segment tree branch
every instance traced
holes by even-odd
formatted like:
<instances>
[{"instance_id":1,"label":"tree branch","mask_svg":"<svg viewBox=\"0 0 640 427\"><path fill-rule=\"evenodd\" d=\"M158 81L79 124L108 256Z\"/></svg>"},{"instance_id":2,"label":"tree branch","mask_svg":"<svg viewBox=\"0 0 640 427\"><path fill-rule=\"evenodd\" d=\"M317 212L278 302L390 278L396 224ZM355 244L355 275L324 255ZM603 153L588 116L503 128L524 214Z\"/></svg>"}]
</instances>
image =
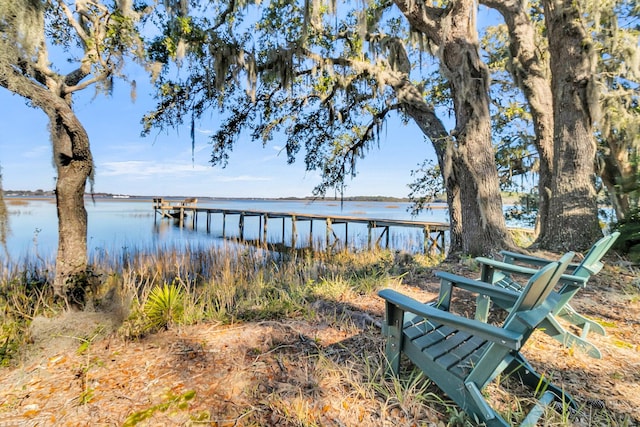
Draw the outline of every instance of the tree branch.
<instances>
[{"instance_id":1,"label":"tree branch","mask_svg":"<svg viewBox=\"0 0 640 427\"><path fill-rule=\"evenodd\" d=\"M82 66L66 75L64 81L67 86L66 90L68 94L75 91L79 89L73 89L74 85L75 86L81 81L89 74L86 70L86 66ZM82 88L86 87L85 84Z\"/></svg>"},{"instance_id":2,"label":"tree branch","mask_svg":"<svg viewBox=\"0 0 640 427\"><path fill-rule=\"evenodd\" d=\"M65 94L67 94L79 91L91 85L104 80L110 73L102 73L94 77L81 83L79 83L73 86L65 86L64 90ZM85 78L86 76L89 74L85 74Z\"/></svg>"},{"instance_id":3,"label":"tree branch","mask_svg":"<svg viewBox=\"0 0 640 427\"><path fill-rule=\"evenodd\" d=\"M58 0L58 4L60 8L61 8L67 19L78 35L84 43L85 47L89 45L90 38L80 23L76 20L71 11L64 1Z\"/></svg>"},{"instance_id":4,"label":"tree branch","mask_svg":"<svg viewBox=\"0 0 640 427\"><path fill-rule=\"evenodd\" d=\"M424 2L420 2L412 0L394 0L394 3L400 10L407 19L412 27L427 36L435 45L440 46L442 42L442 28L443 20L446 16L448 12L448 8L442 8L427 6Z\"/></svg>"}]
</instances>

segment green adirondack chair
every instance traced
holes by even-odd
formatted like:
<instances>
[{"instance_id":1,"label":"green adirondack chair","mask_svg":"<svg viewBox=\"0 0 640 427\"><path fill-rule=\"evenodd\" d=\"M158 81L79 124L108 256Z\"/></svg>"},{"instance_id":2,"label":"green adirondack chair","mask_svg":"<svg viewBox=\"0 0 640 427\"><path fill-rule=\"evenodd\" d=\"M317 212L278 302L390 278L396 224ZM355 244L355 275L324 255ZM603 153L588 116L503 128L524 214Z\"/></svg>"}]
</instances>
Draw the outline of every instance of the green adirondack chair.
<instances>
[{"instance_id":1,"label":"green adirondack chair","mask_svg":"<svg viewBox=\"0 0 640 427\"><path fill-rule=\"evenodd\" d=\"M561 402L562 407L568 406L577 409L571 397L539 375L519 351L539 323L550 311L556 303L556 297L550 294L574 254L569 253L559 261L549 264L534 275L521 293L447 273L436 273L441 280L440 297L432 303L424 304L391 289L380 290L379 295L386 300L386 320L383 326L383 333L387 336L386 355L391 372L398 376L400 365L400 355L404 354L473 419L490 427L504 427L512 425L511 420L505 420L492 408L483 395L483 389L500 374L516 376L523 383L540 392L537 402L522 422L521 426L533 426L544 413L544 407L555 401ZM514 307L501 327L449 313L452 292L456 287L491 296L495 300L510 304Z\"/></svg>"},{"instance_id":2,"label":"green adirondack chair","mask_svg":"<svg viewBox=\"0 0 640 427\"><path fill-rule=\"evenodd\" d=\"M615 232L602 238L595 243L579 264L570 264L565 275L560 278L557 292L559 296L557 304L546 318L541 322L540 326L546 333L566 346L578 348L595 358L602 358L601 352L597 347L587 340L587 336L590 331L606 336L605 329L598 323L578 313L569 303L576 293L585 286L589 278L600 271L603 267L602 258L610 248L621 233ZM518 291L522 291L522 285L515 279L513 275L522 275L526 280L538 271L537 269L548 264L550 260L507 251L502 251L504 258L502 262L482 257L475 258L482 268L480 280L491 283L502 288ZM479 295L478 300L477 319L486 321L489 312L490 298ZM563 319L581 329L580 337L569 331L559 323L557 319ZM503 308L509 309L508 305L501 304L500 301L493 301Z\"/></svg>"}]
</instances>

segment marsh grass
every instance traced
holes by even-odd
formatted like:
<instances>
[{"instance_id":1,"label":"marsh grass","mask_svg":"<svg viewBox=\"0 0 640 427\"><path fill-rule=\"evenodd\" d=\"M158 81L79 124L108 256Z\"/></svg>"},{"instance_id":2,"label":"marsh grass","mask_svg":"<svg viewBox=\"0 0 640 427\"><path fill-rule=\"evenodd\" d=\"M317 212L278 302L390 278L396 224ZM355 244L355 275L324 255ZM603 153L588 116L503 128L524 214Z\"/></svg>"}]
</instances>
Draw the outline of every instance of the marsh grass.
<instances>
[{"instance_id":1,"label":"marsh grass","mask_svg":"<svg viewBox=\"0 0 640 427\"><path fill-rule=\"evenodd\" d=\"M6 204L9 206L25 206L29 205L29 201L21 199L5 199Z\"/></svg>"},{"instance_id":2,"label":"marsh grass","mask_svg":"<svg viewBox=\"0 0 640 427\"><path fill-rule=\"evenodd\" d=\"M53 278L51 274L52 269L50 265L38 259L27 259L19 266L6 262L2 269L2 275L0 279L0 310L3 314L0 326L0 366L7 366L19 352L23 344L29 341L29 323L40 314L57 312L62 308L53 302L53 291L51 285Z\"/></svg>"},{"instance_id":3,"label":"marsh grass","mask_svg":"<svg viewBox=\"0 0 640 427\"><path fill-rule=\"evenodd\" d=\"M200 246L147 248L124 248L120 251L101 250L92 255L90 274L99 278L99 284L90 290L90 309L120 311L124 321L120 332L127 337L138 337L176 323L189 324L210 320L226 323L310 316L313 311L312 303L320 298L338 301L373 293L398 274L417 267L406 264L394 269L396 254L389 251L362 252L358 254L315 252L297 252L279 253L256 247L231 244L206 248ZM3 319L0 349L3 362L7 364L26 338L29 321L38 315L53 315L62 309L51 292L53 264L37 257L4 265L0 295L0 306L8 315Z\"/></svg>"}]
</instances>

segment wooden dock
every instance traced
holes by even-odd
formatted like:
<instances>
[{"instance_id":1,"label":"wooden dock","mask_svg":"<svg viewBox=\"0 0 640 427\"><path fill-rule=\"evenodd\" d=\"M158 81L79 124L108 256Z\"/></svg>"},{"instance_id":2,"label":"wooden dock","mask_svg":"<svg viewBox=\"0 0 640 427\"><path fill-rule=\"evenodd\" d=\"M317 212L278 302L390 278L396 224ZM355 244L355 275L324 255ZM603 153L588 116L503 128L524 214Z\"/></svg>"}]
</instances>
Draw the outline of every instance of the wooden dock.
<instances>
[{"instance_id":1,"label":"wooden dock","mask_svg":"<svg viewBox=\"0 0 640 427\"><path fill-rule=\"evenodd\" d=\"M422 230L423 239L423 252L428 253L442 253L446 250L445 234L449 229L449 224L445 223L394 219L381 219L336 215L304 214L285 212L269 212L249 210L226 209L197 206L197 199L188 199L172 203L163 199L152 199L156 216L160 214L161 218L174 218L182 227L187 216L191 215L192 227L197 231L198 223L198 215L203 213L206 217L206 231L211 232L212 219L214 215L222 215L222 238L233 238L245 242L245 222L247 218L258 217L258 236L257 243L267 245L275 243L267 241L267 233L273 221L279 221L278 228L282 230L281 241L276 243L285 247L296 248L299 243L298 222L309 222L309 233L307 242L311 244L314 240L314 223L322 222L324 226L324 244L327 249L334 249L340 246L347 249L349 245L349 224L365 224L367 229L367 246L370 250L374 247L390 247L390 227L412 228ZM229 235L227 231L229 217L237 220L237 233ZM291 238L289 242L285 241L286 221L290 223ZM336 225L344 226L344 233L336 233Z\"/></svg>"},{"instance_id":2,"label":"wooden dock","mask_svg":"<svg viewBox=\"0 0 640 427\"><path fill-rule=\"evenodd\" d=\"M190 211L193 215L197 207L197 198L188 198L181 201L173 202L160 198L153 198L153 207L156 213L161 215L162 218L171 218L179 220L181 226Z\"/></svg>"}]
</instances>

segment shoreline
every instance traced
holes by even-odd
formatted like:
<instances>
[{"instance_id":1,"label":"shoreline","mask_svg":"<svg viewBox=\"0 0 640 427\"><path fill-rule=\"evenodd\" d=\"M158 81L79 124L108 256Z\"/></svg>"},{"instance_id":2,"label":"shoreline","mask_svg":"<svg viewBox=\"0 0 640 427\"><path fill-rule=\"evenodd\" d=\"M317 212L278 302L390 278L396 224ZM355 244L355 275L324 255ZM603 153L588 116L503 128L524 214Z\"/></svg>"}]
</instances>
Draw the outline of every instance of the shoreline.
<instances>
[{"instance_id":1,"label":"shoreline","mask_svg":"<svg viewBox=\"0 0 640 427\"><path fill-rule=\"evenodd\" d=\"M352 198L346 198L342 201L331 198L277 198L255 197L196 197L200 205L209 202L215 203L217 201L254 201L277 202L317 202L334 203L338 204L342 202L357 203L385 203L389 204L400 203L412 203L408 200L402 199L383 199L375 197L368 198L364 197ZM150 196L135 196L119 197L111 195L95 195L85 194L84 201L105 201L128 202L147 202L152 203L154 198L161 198ZM4 198L8 205L12 201L48 201L55 202L55 195L5 195ZM427 209L439 210L448 208L445 202L433 202L433 204L429 204ZM160 197L172 201L179 201L190 197L172 196Z\"/></svg>"}]
</instances>

